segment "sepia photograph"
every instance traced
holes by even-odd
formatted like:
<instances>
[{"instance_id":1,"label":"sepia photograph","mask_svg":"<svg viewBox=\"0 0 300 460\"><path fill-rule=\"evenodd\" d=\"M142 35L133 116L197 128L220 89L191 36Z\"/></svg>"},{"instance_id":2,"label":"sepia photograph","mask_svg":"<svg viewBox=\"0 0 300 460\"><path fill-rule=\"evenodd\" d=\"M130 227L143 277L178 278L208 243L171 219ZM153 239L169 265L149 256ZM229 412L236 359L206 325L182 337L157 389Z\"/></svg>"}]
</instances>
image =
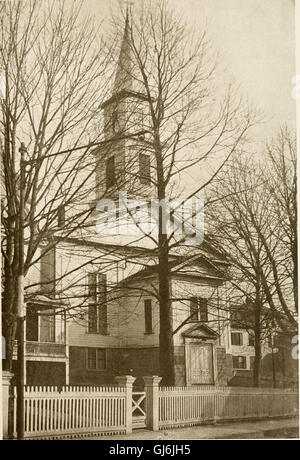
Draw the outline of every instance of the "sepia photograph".
<instances>
[{"instance_id":1,"label":"sepia photograph","mask_svg":"<svg viewBox=\"0 0 300 460\"><path fill-rule=\"evenodd\" d=\"M283 0L0 0L1 305L0 436L1 440L100 440L103 454L139 457L180 457L196 454L199 440L299 440L298 262L297 227L297 108L300 98L300 62L297 70L297 17L300 13L300 0Z\"/></svg>"}]
</instances>

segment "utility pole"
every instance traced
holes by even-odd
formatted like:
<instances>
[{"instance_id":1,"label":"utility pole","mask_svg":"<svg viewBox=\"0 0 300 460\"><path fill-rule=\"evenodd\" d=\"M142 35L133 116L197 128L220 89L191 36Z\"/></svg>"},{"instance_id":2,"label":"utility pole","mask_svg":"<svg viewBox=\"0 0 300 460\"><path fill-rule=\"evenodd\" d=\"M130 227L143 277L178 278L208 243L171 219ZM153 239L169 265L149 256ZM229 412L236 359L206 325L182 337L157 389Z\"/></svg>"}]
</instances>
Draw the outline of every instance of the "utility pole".
<instances>
[{"instance_id":1,"label":"utility pole","mask_svg":"<svg viewBox=\"0 0 300 460\"><path fill-rule=\"evenodd\" d=\"M19 150L20 154L20 196L19 219L19 258L18 273L17 296L17 361L18 365L17 380L17 440L24 440L24 372L25 356L24 343L25 339L24 334L25 309L24 300L24 199L25 177L25 164L24 157L27 150L24 144L22 142Z\"/></svg>"}]
</instances>

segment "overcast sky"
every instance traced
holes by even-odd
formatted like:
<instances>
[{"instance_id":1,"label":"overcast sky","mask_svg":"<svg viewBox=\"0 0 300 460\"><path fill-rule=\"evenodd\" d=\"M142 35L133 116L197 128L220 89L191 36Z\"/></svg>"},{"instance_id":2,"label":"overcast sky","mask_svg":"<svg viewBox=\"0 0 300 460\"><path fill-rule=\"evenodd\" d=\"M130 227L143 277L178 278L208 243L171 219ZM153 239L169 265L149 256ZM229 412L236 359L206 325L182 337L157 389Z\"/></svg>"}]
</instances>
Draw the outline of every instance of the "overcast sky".
<instances>
[{"instance_id":1,"label":"overcast sky","mask_svg":"<svg viewBox=\"0 0 300 460\"><path fill-rule=\"evenodd\" d=\"M295 73L295 35L294 12L294 0L170 0L170 4L179 11L180 15L190 22L201 25L207 19L209 33L220 54L222 66L226 69L226 73L229 77L233 77L241 86L243 93L248 95L255 105L263 109L268 119L263 127L258 128L257 134L261 136L263 132L268 136L274 134L280 124L287 123L292 126L295 124L295 100L291 97L292 85L291 81ZM112 5L114 9L119 2L113 0L85 0L87 6L99 19L104 16L109 17Z\"/></svg>"}]
</instances>

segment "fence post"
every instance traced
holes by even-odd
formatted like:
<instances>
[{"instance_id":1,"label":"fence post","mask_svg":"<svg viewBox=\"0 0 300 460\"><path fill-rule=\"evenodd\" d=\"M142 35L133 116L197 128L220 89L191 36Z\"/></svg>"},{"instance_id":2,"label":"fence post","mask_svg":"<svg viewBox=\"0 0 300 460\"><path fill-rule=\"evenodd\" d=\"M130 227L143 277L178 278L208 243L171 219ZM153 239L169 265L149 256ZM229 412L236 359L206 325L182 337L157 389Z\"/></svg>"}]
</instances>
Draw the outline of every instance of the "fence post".
<instances>
[{"instance_id":1,"label":"fence post","mask_svg":"<svg viewBox=\"0 0 300 460\"><path fill-rule=\"evenodd\" d=\"M159 431L159 384L162 378L157 376L144 376L143 379L145 383L146 399L146 425L148 429L155 431Z\"/></svg>"},{"instance_id":2,"label":"fence post","mask_svg":"<svg viewBox=\"0 0 300 460\"><path fill-rule=\"evenodd\" d=\"M131 434L132 432L132 405L133 407L132 398L132 388L133 384L136 379L136 378L130 375L126 375L124 376L116 376L115 379L120 387L126 388L125 389L126 395L125 404L125 408L126 430L126 434Z\"/></svg>"},{"instance_id":3,"label":"fence post","mask_svg":"<svg viewBox=\"0 0 300 460\"><path fill-rule=\"evenodd\" d=\"M4 439L8 438L8 432L9 424L8 426L9 416L9 405L10 383L13 376L13 374L7 371L2 371L2 417L3 437Z\"/></svg>"}]
</instances>

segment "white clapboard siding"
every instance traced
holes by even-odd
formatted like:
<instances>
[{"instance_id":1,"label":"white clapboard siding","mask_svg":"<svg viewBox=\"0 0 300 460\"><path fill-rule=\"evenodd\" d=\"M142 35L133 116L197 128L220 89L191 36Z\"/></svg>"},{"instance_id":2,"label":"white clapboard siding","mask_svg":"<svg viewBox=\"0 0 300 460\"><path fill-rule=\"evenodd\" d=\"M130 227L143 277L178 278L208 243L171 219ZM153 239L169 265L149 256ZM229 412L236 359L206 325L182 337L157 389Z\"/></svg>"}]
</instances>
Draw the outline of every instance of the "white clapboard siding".
<instances>
[{"instance_id":1,"label":"white clapboard siding","mask_svg":"<svg viewBox=\"0 0 300 460\"><path fill-rule=\"evenodd\" d=\"M249 388L227 387L199 386L193 387L164 387L159 389L159 427L164 428L172 426L185 426L218 421L265 418L283 416L296 415L298 406L298 392L293 389Z\"/></svg>"},{"instance_id":2,"label":"white clapboard siding","mask_svg":"<svg viewBox=\"0 0 300 460\"><path fill-rule=\"evenodd\" d=\"M25 438L52 438L56 436L113 433L125 433L126 423L125 401L126 397L125 389L118 386L110 386L96 387L92 386L82 387L77 386L69 387L25 387ZM14 404L14 435L16 435L16 404Z\"/></svg>"}]
</instances>

